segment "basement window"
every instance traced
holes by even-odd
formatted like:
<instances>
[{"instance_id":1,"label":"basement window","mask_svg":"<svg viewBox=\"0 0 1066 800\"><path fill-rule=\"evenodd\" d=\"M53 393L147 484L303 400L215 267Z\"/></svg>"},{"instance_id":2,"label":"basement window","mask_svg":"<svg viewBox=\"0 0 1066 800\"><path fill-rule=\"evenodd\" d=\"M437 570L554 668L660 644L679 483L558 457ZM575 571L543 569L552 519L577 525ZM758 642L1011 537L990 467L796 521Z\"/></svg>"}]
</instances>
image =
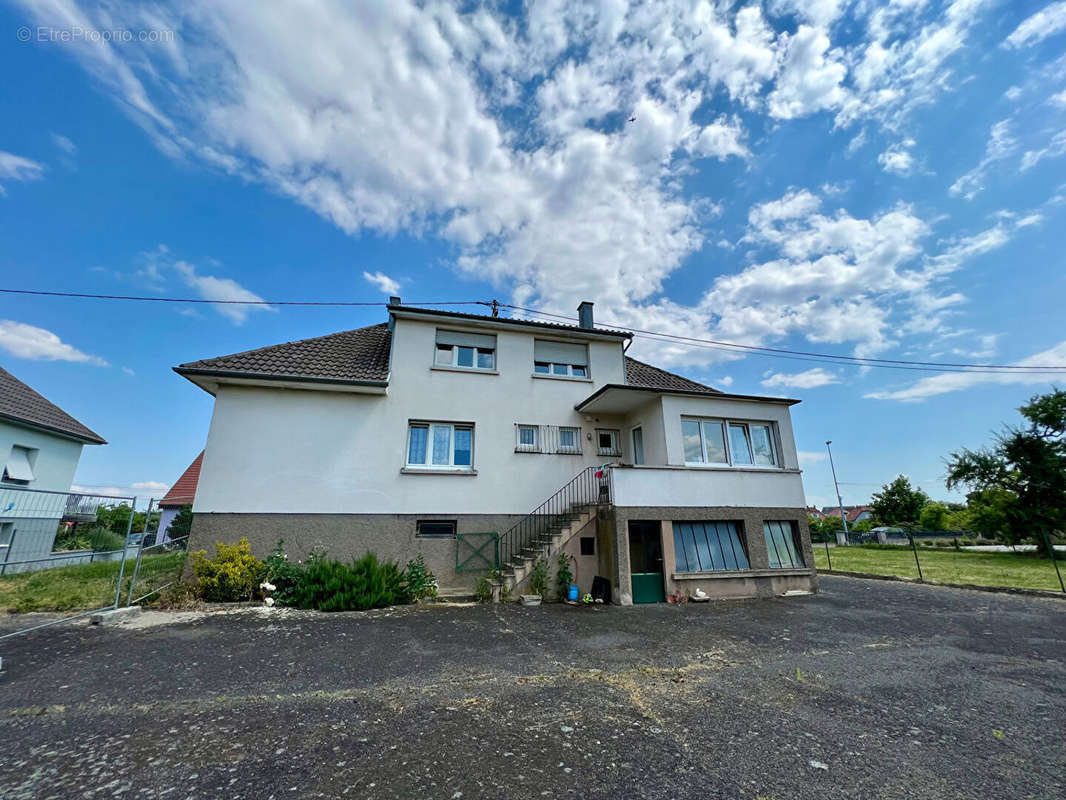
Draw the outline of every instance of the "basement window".
<instances>
[{"instance_id":1,"label":"basement window","mask_svg":"<svg viewBox=\"0 0 1066 800\"><path fill-rule=\"evenodd\" d=\"M801 568L805 566L797 529L795 521L764 521L764 532L770 568Z\"/></svg>"},{"instance_id":2,"label":"basement window","mask_svg":"<svg viewBox=\"0 0 1066 800\"><path fill-rule=\"evenodd\" d=\"M739 525L734 522L698 521L694 522L673 522L676 568L678 572L692 572L746 570L750 568L744 541Z\"/></svg>"},{"instance_id":3,"label":"basement window","mask_svg":"<svg viewBox=\"0 0 1066 800\"><path fill-rule=\"evenodd\" d=\"M452 539L456 538L457 525L457 520L420 520L416 522L416 536L420 538L447 539Z\"/></svg>"}]
</instances>

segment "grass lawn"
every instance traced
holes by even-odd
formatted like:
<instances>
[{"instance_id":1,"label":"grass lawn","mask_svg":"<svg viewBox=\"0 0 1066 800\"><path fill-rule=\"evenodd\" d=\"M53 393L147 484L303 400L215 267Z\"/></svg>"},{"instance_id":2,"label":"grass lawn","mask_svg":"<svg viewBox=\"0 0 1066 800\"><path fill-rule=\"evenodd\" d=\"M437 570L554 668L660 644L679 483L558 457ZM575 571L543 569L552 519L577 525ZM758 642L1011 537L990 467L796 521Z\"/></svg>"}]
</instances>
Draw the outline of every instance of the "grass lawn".
<instances>
[{"instance_id":1,"label":"grass lawn","mask_svg":"<svg viewBox=\"0 0 1066 800\"><path fill-rule=\"evenodd\" d=\"M1019 553L990 553L919 548L918 553L924 578L941 582L1039 589L1060 590L1054 567L1048 558ZM832 567L836 570L916 578L918 574L912 549L902 546L891 550L851 546L831 548ZM828 567L825 546L816 544L814 548L816 566L823 570ZM1059 566L1066 578L1066 562L1059 560Z\"/></svg>"},{"instance_id":2,"label":"grass lawn","mask_svg":"<svg viewBox=\"0 0 1066 800\"><path fill-rule=\"evenodd\" d=\"M0 577L0 612L61 611L83 611L107 606L113 603L120 562L116 561L55 568ZM183 564L185 556L183 550L175 552L144 556L138 574L134 597L140 596L174 579ZM134 559L128 559L126 566L124 589L128 586L134 563Z\"/></svg>"}]
</instances>

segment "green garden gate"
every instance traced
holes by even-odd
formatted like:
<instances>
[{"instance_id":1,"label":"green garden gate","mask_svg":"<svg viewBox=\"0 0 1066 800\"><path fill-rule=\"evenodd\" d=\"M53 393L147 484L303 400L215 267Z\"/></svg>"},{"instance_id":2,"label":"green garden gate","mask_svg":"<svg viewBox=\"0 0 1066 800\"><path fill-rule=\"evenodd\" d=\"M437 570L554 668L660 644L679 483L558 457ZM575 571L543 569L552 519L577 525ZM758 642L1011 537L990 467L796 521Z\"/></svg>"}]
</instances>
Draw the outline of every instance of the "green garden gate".
<instances>
[{"instance_id":1,"label":"green garden gate","mask_svg":"<svg viewBox=\"0 0 1066 800\"><path fill-rule=\"evenodd\" d=\"M456 572L481 572L498 570L500 566L499 557L499 542L500 536L498 532L473 532L471 533L458 533L456 537Z\"/></svg>"}]
</instances>

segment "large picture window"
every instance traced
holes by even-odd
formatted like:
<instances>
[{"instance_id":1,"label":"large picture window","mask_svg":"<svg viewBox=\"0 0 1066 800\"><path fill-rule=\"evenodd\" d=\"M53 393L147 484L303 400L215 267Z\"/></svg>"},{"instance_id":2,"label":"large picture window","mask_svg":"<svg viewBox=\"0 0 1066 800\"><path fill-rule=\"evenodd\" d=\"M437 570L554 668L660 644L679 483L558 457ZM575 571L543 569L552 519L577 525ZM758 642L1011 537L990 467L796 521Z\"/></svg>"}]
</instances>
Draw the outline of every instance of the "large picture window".
<instances>
[{"instance_id":1,"label":"large picture window","mask_svg":"<svg viewBox=\"0 0 1066 800\"><path fill-rule=\"evenodd\" d=\"M800 568L805 566L803 555L794 521L764 521L764 532L770 568Z\"/></svg>"},{"instance_id":2,"label":"large picture window","mask_svg":"<svg viewBox=\"0 0 1066 800\"><path fill-rule=\"evenodd\" d=\"M434 469L472 470L473 434L473 426L467 424L411 422L409 427L406 465L413 467L420 467Z\"/></svg>"},{"instance_id":3,"label":"large picture window","mask_svg":"<svg viewBox=\"0 0 1066 800\"><path fill-rule=\"evenodd\" d=\"M749 562L742 535L736 522L673 522L676 568L678 572L744 570L749 569Z\"/></svg>"},{"instance_id":4,"label":"large picture window","mask_svg":"<svg viewBox=\"0 0 1066 800\"><path fill-rule=\"evenodd\" d=\"M685 464L692 465L698 464L768 467L780 467L780 462L772 423L693 418L682 418L682 435Z\"/></svg>"}]
</instances>

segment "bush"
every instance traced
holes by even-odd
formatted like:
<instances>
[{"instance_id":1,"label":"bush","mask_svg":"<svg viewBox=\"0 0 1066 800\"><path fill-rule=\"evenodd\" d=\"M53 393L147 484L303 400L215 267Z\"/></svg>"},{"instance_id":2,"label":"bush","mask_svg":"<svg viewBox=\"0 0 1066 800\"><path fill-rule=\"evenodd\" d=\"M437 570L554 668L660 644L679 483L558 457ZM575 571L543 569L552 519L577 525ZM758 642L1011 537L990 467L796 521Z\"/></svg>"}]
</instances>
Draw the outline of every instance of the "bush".
<instances>
[{"instance_id":1,"label":"bush","mask_svg":"<svg viewBox=\"0 0 1066 800\"><path fill-rule=\"evenodd\" d=\"M304 571L300 566L289 561L283 549L283 540L279 540L265 562L263 580L275 586L272 596L277 604L288 605L293 604L304 578Z\"/></svg>"},{"instance_id":2,"label":"bush","mask_svg":"<svg viewBox=\"0 0 1066 800\"><path fill-rule=\"evenodd\" d=\"M543 597L547 589L548 581L548 565L544 558L538 558L533 567L530 574L529 585L532 593Z\"/></svg>"},{"instance_id":3,"label":"bush","mask_svg":"<svg viewBox=\"0 0 1066 800\"><path fill-rule=\"evenodd\" d=\"M404 579L404 573L395 562L379 560L372 551L350 565L334 560L328 560L318 553L312 556L303 572L302 579L295 592L292 604L298 607L326 611L364 610L410 602Z\"/></svg>"},{"instance_id":4,"label":"bush","mask_svg":"<svg viewBox=\"0 0 1066 800\"><path fill-rule=\"evenodd\" d=\"M475 588L475 596L479 603L488 603L492 601L492 573L480 576Z\"/></svg>"},{"instance_id":5,"label":"bush","mask_svg":"<svg viewBox=\"0 0 1066 800\"><path fill-rule=\"evenodd\" d=\"M90 542L84 531L74 526L69 527L65 525L60 525L57 531L52 547L52 551L64 551L90 549Z\"/></svg>"},{"instance_id":6,"label":"bush","mask_svg":"<svg viewBox=\"0 0 1066 800\"><path fill-rule=\"evenodd\" d=\"M435 576L426 566L423 556L420 552L416 558L408 562L404 575L404 580L408 597L412 600L432 599L437 597L438 591L437 580Z\"/></svg>"},{"instance_id":7,"label":"bush","mask_svg":"<svg viewBox=\"0 0 1066 800\"><path fill-rule=\"evenodd\" d=\"M264 563L252 555L248 538L243 538L235 545L216 543L216 553L214 559L208 559L204 550L192 553L192 567L197 579L197 591L201 598L210 602L231 602L251 599L264 573Z\"/></svg>"},{"instance_id":8,"label":"bush","mask_svg":"<svg viewBox=\"0 0 1066 800\"><path fill-rule=\"evenodd\" d=\"M570 562L569 557L566 553L561 551L558 556L558 566L556 576L556 584L559 601L565 601L568 595L569 587L574 582L574 576L570 569Z\"/></svg>"},{"instance_id":9,"label":"bush","mask_svg":"<svg viewBox=\"0 0 1066 800\"><path fill-rule=\"evenodd\" d=\"M96 552L104 552L124 549L125 540L124 536L113 532L107 528L103 527L93 527L85 532L83 535L87 539L92 550Z\"/></svg>"}]
</instances>

